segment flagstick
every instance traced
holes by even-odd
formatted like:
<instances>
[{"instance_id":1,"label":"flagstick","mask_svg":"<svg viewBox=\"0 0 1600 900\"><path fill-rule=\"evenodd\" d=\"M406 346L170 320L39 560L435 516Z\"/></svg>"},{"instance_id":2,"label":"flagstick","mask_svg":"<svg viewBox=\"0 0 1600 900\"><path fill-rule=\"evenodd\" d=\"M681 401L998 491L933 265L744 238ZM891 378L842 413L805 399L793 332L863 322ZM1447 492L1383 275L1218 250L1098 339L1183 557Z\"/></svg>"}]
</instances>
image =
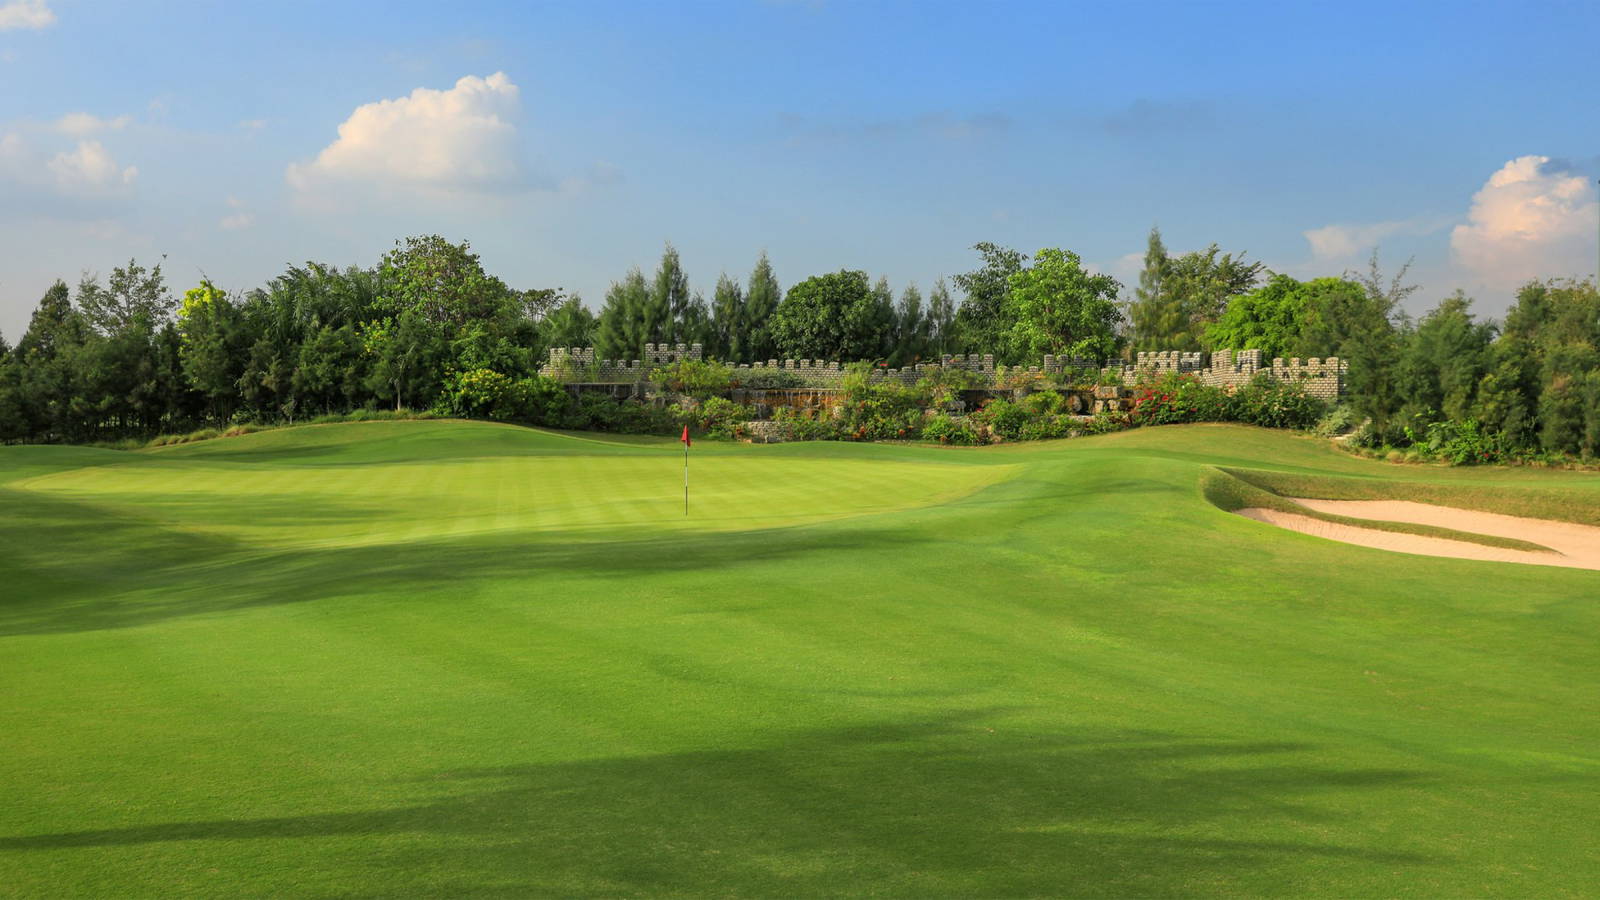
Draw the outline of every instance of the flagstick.
<instances>
[{"instance_id":1,"label":"flagstick","mask_svg":"<svg viewBox=\"0 0 1600 900\"><path fill-rule=\"evenodd\" d=\"M689 513L689 444L685 442L684 488L684 498L685 516L687 517Z\"/></svg>"}]
</instances>

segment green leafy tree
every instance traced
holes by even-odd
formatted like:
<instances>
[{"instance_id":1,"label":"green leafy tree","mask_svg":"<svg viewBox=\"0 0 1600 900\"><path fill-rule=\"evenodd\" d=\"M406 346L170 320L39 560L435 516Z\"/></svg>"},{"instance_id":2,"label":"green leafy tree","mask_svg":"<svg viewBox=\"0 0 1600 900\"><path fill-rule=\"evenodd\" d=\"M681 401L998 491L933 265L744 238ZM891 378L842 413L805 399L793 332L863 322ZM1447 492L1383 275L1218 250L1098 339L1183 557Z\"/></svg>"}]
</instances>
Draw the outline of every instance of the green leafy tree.
<instances>
[{"instance_id":1,"label":"green leafy tree","mask_svg":"<svg viewBox=\"0 0 1600 900\"><path fill-rule=\"evenodd\" d=\"M1289 275L1275 275L1264 285L1252 291L1233 297L1225 313L1207 328L1204 342L1208 349L1260 349L1267 358L1288 356L1290 348L1298 345L1305 322L1305 307L1308 297L1303 284Z\"/></svg>"},{"instance_id":2,"label":"green leafy tree","mask_svg":"<svg viewBox=\"0 0 1600 900\"><path fill-rule=\"evenodd\" d=\"M883 338L878 326L877 300L865 272L842 269L835 273L811 277L791 287L772 318L772 336L784 357L850 361L876 358Z\"/></svg>"},{"instance_id":3,"label":"green leafy tree","mask_svg":"<svg viewBox=\"0 0 1600 900\"><path fill-rule=\"evenodd\" d=\"M102 334L110 334L129 327L137 321L146 321L157 328L171 317L172 299L166 287L160 263L148 270L131 258L127 266L114 268L105 285L101 285L98 275L85 275L78 286L78 305L87 321Z\"/></svg>"},{"instance_id":4,"label":"green leafy tree","mask_svg":"<svg viewBox=\"0 0 1600 900\"><path fill-rule=\"evenodd\" d=\"M329 412L350 407L362 389L363 377L361 362L365 346L349 324L337 327L323 326L307 341L301 345L297 364L290 379L298 407L302 409L318 409Z\"/></svg>"},{"instance_id":5,"label":"green leafy tree","mask_svg":"<svg viewBox=\"0 0 1600 900\"><path fill-rule=\"evenodd\" d=\"M1490 370L1495 329L1492 323L1475 321L1470 311L1471 299L1458 291L1443 300L1411 328L1402 330L1402 350L1398 365L1397 389L1404 400L1400 416L1406 421L1418 416L1463 421L1471 416L1477 389Z\"/></svg>"},{"instance_id":6,"label":"green leafy tree","mask_svg":"<svg viewBox=\"0 0 1600 900\"><path fill-rule=\"evenodd\" d=\"M1392 439L1403 424L1394 418L1404 401L1399 389L1397 364L1402 339L1395 322L1401 301L1416 289L1404 283L1409 263L1385 283L1374 252L1367 273L1355 278L1340 279L1344 286L1319 293L1307 302L1301 339L1293 355L1303 358L1337 356L1349 362L1348 388L1353 408L1369 418L1378 433Z\"/></svg>"},{"instance_id":7,"label":"green leafy tree","mask_svg":"<svg viewBox=\"0 0 1600 900\"><path fill-rule=\"evenodd\" d=\"M31 436L23 400L22 377L22 363L19 355L6 348L6 352L0 354L0 444L19 442ZM0 339L0 345L4 345L4 341Z\"/></svg>"},{"instance_id":8,"label":"green leafy tree","mask_svg":"<svg viewBox=\"0 0 1600 900\"><path fill-rule=\"evenodd\" d=\"M596 317L582 302L580 297L575 294L568 297L545 317L539 326L545 347L583 347L592 346L596 340L597 322Z\"/></svg>"},{"instance_id":9,"label":"green leafy tree","mask_svg":"<svg viewBox=\"0 0 1600 900\"><path fill-rule=\"evenodd\" d=\"M395 317L411 312L413 326L433 327L448 335L469 321L495 318L507 314L507 306L519 307L521 299L498 278L485 272L477 255L471 252L468 242L453 244L437 234L405 238L383 257L380 267L380 292L375 305L383 315Z\"/></svg>"},{"instance_id":10,"label":"green leafy tree","mask_svg":"<svg viewBox=\"0 0 1600 900\"><path fill-rule=\"evenodd\" d=\"M244 337L240 315L225 293L206 280L186 293L181 302L177 326L181 338L179 356L182 371L188 385L203 397L210 420L217 422L225 421L237 405L240 379L243 375Z\"/></svg>"},{"instance_id":11,"label":"green leafy tree","mask_svg":"<svg viewBox=\"0 0 1600 900\"><path fill-rule=\"evenodd\" d=\"M1012 322L1007 316L1007 302L1013 277L1025 268L1027 260L1023 253L988 242L980 242L973 247L981 256L983 263L979 269L954 276L954 281L965 295L956 316L952 343L959 352L963 350L995 353L1004 361L1012 361L1014 357L1005 343L1013 331Z\"/></svg>"},{"instance_id":12,"label":"green leafy tree","mask_svg":"<svg viewBox=\"0 0 1600 900\"><path fill-rule=\"evenodd\" d=\"M432 402L444 375L442 363L447 356L446 348L423 309L413 308L401 313L399 317L368 324L360 336L369 367L367 386L381 400L392 400L396 409L425 407Z\"/></svg>"},{"instance_id":13,"label":"green leafy tree","mask_svg":"<svg viewBox=\"0 0 1600 900\"><path fill-rule=\"evenodd\" d=\"M11 355L20 362L19 389L25 431L34 440L48 441L62 439L72 432L72 408L74 364L81 348L92 336L89 326L71 303L70 293L65 283L58 280L45 292L30 319L29 325Z\"/></svg>"},{"instance_id":14,"label":"green leafy tree","mask_svg":"<svg viewBox=\"0 0 1600 900\"><path fill-rule=\"evenodd\" d=\"M1088 273L1075 253L1048 247L1037 252L1030 267L1011 275L1005 315L1013 322L1009 345L1030 359L1049 354L1103 361L1116 353L1119 345L1118 331L1123 319L1117 300L1121 285L1113 277Z\"/></svg>"},{"instance_id":15,"label":"green leafy tree","mask_svg":"<svg viewBox=\"0 0 1600 900\"><path fill-rule=\"evenodd\" d=\"M1162 285L1163 291L1178 299L1187 317L1187 329L1181 337L1189 346L1173 349L1198 349L1198 335L1223 314L1231 297L1247 292L1255 287L1265 270L1264 263L1246 261L1243 255L1225 254L1213 243L1206 250L1188 253L1171 260Z\"/></svg>"}]
</instances>

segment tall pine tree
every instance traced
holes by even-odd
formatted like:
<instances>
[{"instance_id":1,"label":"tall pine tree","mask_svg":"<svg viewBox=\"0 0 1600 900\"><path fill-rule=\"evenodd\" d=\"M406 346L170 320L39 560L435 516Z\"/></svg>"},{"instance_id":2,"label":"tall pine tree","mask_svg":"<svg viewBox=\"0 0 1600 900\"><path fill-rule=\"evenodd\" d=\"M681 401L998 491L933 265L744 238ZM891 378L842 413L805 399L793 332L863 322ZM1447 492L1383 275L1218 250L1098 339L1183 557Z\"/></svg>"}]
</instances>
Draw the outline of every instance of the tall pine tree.
<instances>
[{"instance_id":1,"label":"tall pine tree","mask_svg":"<svg viewBox=\"0 0 1600 900\"><path fill-rule=\"evenodd\" d=\"M597 354L603 358L632 360L642 358L644 344L656 341L656 333L662 324L648 286L640 270L634 266L621 281L612 283L607 292L596 330Z\"/></svg>"},{"instance_id":2,"label":"tall pine tree","mask_svg":"<svg viewBox=\"0 0 1600 900\"><path fill-rule=\"evenodd\" d=\"M712 301L712 324L715 337L708 351L717 358L737 362L747 361L749 346L744 293L739 283L724 273L718 279Z\"/></svg>"},{"instance_id":3,"label":"tall pine tree","mask_svg":"<svg viewBox=\"0 0 1600 900\"><path fill-rule=\"evenodd\" d=\"M778 349L771 330L771 320L783 298L783 292L774 274L767 255L764 250L759 257L756 265L750 276L745 296L745 325L748 347L746 354L751 362L777 359Z\"/></svg>"},{"instance_id":4,"label":"tall pine tree","mask_svg":"<svg viewBox=\"0 0 1600 900\"><path fill-rule=\"evenodd\" d=\"M929 349L940 359L947 353L951 352L950 339L957 313L955 304L944 278L942 277L937 280L933 289L929 296L928 327Z\"/></svg>"},{"instance_id":5,"label":"tall pine tree","mask_svg":"<svg viewBox=\"0 0 1600 900\"><path fill-rule=\"evenodd\" d=\"M688 279L682 268L678 252L669 242L665 248L651 287L650 296L651 312L661 320L661 327L655 339L670 344L681 342L687 343L692 337L692 313L693 297L690 291Z\"/></svg>"}]
</instances>

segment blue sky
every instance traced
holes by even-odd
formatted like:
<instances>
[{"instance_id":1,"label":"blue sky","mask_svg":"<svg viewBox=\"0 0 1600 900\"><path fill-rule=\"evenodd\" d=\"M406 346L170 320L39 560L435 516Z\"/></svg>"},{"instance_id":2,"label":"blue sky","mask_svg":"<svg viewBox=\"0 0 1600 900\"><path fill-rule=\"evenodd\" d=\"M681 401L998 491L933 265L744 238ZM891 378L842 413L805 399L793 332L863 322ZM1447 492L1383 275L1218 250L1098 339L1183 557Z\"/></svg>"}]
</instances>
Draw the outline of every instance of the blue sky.
<instances>
[{"instance_id":1,"label":"blue sky","mask_svg":"<svg viewBox=\"0 0 1600 900\"><path fill-rule=\"evenodd\" d=\"M231 290L255 287L293 262L371 263L400 236L431 231L471 241L490 269L517 287L566 286L594 305L631 264L651 269L668 239L677 246L695 286L708 292L721 271L742 277L765 248L784 283L843 266L922 285L973 266L972 243L1064 247L1130 283L1151 224L1180 252L1215 242L1302 278L1358 267L1375 244L1390 267L1414 256L1417 310L1461 286L1489 316L1504 311L1516 283L1531 275L1587 275L1595 271L1600 108L1593 67L1600 30L1600 4L1127 3L1123 4L783 2L471 4L0 1L0 332L14 341L50 281L166 254L168 279L179 291L206 275Z\"/></svg>"}]
</instances>

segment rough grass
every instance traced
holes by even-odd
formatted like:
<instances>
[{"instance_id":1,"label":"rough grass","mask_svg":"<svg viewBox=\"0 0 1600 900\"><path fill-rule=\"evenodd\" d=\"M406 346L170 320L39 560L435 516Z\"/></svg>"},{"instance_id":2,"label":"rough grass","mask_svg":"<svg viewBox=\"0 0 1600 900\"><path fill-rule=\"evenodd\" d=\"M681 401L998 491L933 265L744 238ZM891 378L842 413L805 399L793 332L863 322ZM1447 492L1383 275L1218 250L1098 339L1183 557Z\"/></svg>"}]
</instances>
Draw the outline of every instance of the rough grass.
<instances>
[{"instance_id":1,"label":"rough grass","mask_svg":"<svg viewBox=\"0 0 1600 900\"><path fill-rule=\"evenodd\" d=\"M1550 548L1528 541L1420 524L1344 516L1306 507L1283 495L1263 487L1262 483L1279 485L1281 490L1294 492L1306 487L1312 493L1294 493L1293 496L1328 499L1358 499L1350 497L1324 497L1323 492L1339 492L1342 488L1326 486L1339 480L1255 473L1246 470L1217 468L1204 473L1201 483L1203 494L1216 506L1229 512L1253 507L1300 515L1327 522L1384 531L1440 538L1502 548L1549 552ZM1414 496L1406 485L1388 485L1388 496L1367 496L1359 499L1415 500Z\"/></svg>"},{"instance_id":2,"label":"rough grass","mask_svg":"<svg viewBox=\"0 0 1600 900\"><path fill-rule=\"evenodd\" d=\"M61 446L0 449L0 895L97 897L598 895L1589 896L1600 879L1592 826L1600 816L1600 572L1409 556L1318 540L1221 512L1198 487L1216 467L1573 496L1600 509L1594 478L1552 471L1397 470L1287 435L1237 427L1173 427L1021 447L970 449L857 445L695 446L693 516L681 516L681 449L674 441L610 440L456 422L378 422L286 429L131 454Z\"/></svg>"},{"instance_id":3,"label":"rough grass","mask_svg":"<svg viewBox=\"0 0 1600 900\"><path fill-rule=\"evenodd\" d=\"M1590 493L1574 490L1571 484L1553 487L1380 479L1372 477L1352 478L1246 470L1230 470L1231 474L1264 490L1283 496L1347 500L1403 500L1504 514L1600 526L1600 513ZM1575 472L1571 477L1579 482L1600 480L1600 476Z\"/></svg>"}]
</instances>

